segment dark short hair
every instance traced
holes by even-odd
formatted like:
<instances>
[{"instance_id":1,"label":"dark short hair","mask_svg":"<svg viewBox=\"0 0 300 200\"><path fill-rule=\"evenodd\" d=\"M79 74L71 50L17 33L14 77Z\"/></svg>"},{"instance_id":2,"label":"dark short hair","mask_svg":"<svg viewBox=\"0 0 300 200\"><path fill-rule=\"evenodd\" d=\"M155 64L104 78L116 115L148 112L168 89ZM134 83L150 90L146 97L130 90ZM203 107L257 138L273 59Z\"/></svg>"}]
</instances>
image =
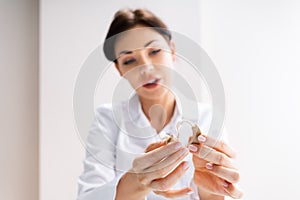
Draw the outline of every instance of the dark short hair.
<instances>
[{"instance_id":1,"label":"dark short hair","mask_svg":"<svg viewBox=\"0 0 300 200\"><path fill-rule=\"evenodd\" d=\"M112 37L122 32L130 29L137 25L141 25L146 27L150 27L162 35L166 40L169 43L172 38L171 33L161 19L148 10L144 9L138 9L134 10L128 9L123 9L121 10L117 11L107 33L104 44L103 49L105 55L108 60L116 62L115 49L115 45L116 37Z\"/></svg>"}]
</instances>

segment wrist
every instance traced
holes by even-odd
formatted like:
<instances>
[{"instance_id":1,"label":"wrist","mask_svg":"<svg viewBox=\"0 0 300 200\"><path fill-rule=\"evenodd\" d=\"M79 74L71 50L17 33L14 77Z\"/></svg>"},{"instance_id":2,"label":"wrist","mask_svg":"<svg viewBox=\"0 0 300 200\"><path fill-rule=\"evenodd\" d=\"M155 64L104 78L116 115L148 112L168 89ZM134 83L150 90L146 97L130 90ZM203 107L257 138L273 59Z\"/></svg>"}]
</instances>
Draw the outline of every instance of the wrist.
<instances>
[{"instance_id":1,"label":"wrist","mask_svg":"<svg viewBox=\"0 0 300 200\"><path fill-rule=\"evenodd\" d=\"M151 189L139 183L136 178L136 175L132 173L128 173L127 171L121 178L118 183L116 192L116 196L115 200L131 200L129 199L136 200L143 200L151 191Z\"/></svg>"}]
</instances>

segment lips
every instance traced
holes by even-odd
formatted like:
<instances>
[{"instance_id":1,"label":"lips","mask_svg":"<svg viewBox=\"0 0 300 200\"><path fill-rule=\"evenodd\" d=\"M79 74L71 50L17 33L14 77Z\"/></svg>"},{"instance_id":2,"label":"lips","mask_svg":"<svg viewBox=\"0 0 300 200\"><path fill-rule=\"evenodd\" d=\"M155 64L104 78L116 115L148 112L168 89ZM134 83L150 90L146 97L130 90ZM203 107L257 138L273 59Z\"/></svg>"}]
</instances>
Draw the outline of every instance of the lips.
<instances>
[{"instance_id":1,"label":"lips","mask_svg":"<svg viewBox=\"0 0 300 200\"><path fill-rule=\"evenodd\" d=\"M149 79L148 82L147 80L145 84L143 84L143 88L144 87L149 89L154 88L157 86L161 79L157 78L151 78L153 79Z\"/></svg>"}]
</instances>

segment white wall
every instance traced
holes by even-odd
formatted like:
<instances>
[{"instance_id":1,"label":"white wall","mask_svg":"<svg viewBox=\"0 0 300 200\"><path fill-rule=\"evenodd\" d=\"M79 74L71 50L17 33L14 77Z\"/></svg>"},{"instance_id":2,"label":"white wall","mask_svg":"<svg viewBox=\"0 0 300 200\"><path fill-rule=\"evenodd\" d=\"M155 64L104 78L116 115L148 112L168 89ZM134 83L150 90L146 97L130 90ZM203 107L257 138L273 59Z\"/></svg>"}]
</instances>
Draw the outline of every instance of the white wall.
<instances>
[{"instance_id":1,"label":"white wall","mask_svg":"<svg viewBox=\"0 0 300 200\"><path fill-rule=\"evenodd\" d=\"M157 0L147 1L92 1L66 0L62 1L48 0L42 0L40 20L41 52L40 87L41 96L40 161L40 200L72 199L76 198L77 178L82 170L82 160L84 156L84 150L76 133L72 112L72 97L75 80L82 64L92 51L102 42L110 20L114 12L125 5L145 5L164 19L171 28L187 35L200 42L213 60L218 68L224 83L227 100L227 119L226 123L231 143L239 152L239 163L242 174L241 186L246 192L245 199L299 199L300 195L296 187L300 176L298 168L299 161L298 134L300 92L299 67L300 62L297 58L300 46L300 25L297 20L300 16L300 1L271 0L255 1L238 0L218 1L214 0L188 1L161 1ZM193 23L184 23L188 19L194 19Z\"/></svg>"},{"instance_id":2,"label":"white wall","mask_svg":"<svg viewBox=\"0 0 300 200\"><path fill-rule=\"evenodd\" d=\"M77 191L77 179L82 171L82 161L84 157L84 149L76 133L72 107L73 91L77 75L83 63L94 49L103 42L107 30L114 13L120 8L127 7L146 7L150 9L162 18L173 29L185 33L196 40L200 38L200 30L198 26L191 27L184 21L191 20L191 23L198 24L200 21L198 13L199 8L198 1L192 0L188 5L185 1L175 0L167 0L163 1L157 0L148 1L144 0L120 1L94 1L66 0L62 1L48 0L42 0L40 8L40 37L40 53L41 57L40 80L41 104L40 117L41 121L40 128L40 200L46 200L75 199Z\"/></svg>"},{"instance_id":3,"label":"white wall","mask_svg":"<svg viewBox=\"0 0 300 200\"><path fill-rule=\"evenodd\" d=\"M5 1L1 0L0 3L0 96L0 137L0 198L7 200L38 200L38 0L9 0Z\"/></svg>"},{"instance_id":4,"label":"white wall","mask_svg":"<svg viewBox=\"0 0 300 200\"><path fill-rule=\"evenodd\" d=\"M201 0L201 42L217 66L222 77L227 98L227 125L230 135L230 141L239 152L239 162L242 174L241 186L245 189L246 193L245 199L300 199L299 185L300 173L299 169L300 159L299 155L300 151L299 147L300 99L300 62L299 58L300 46L300 2L295 0L288 1L278 0L273 1L267 0L260 1L232 0L223 1L211 0Z\"/></svg>"}]
</instances>

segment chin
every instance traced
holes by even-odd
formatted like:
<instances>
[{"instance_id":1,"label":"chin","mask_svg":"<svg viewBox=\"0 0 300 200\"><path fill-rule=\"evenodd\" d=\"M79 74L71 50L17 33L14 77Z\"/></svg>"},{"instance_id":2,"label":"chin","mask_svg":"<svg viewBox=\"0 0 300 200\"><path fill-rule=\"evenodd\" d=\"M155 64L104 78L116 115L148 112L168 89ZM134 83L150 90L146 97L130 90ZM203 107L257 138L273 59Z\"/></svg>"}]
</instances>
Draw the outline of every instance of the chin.
<instances>
[{"instance_id":1,"label":"chin","mask_svg":"<svg viewBox=\"0 0 300 200\"><path fill-rule=\"evenodd\" d=\"M150 91L143 88L139 88L137 91L138 96L145 99L153 100L157 100L163 98L164 95L169 91L164 88L160 88Z\"/></svg>"}]
</instances>

